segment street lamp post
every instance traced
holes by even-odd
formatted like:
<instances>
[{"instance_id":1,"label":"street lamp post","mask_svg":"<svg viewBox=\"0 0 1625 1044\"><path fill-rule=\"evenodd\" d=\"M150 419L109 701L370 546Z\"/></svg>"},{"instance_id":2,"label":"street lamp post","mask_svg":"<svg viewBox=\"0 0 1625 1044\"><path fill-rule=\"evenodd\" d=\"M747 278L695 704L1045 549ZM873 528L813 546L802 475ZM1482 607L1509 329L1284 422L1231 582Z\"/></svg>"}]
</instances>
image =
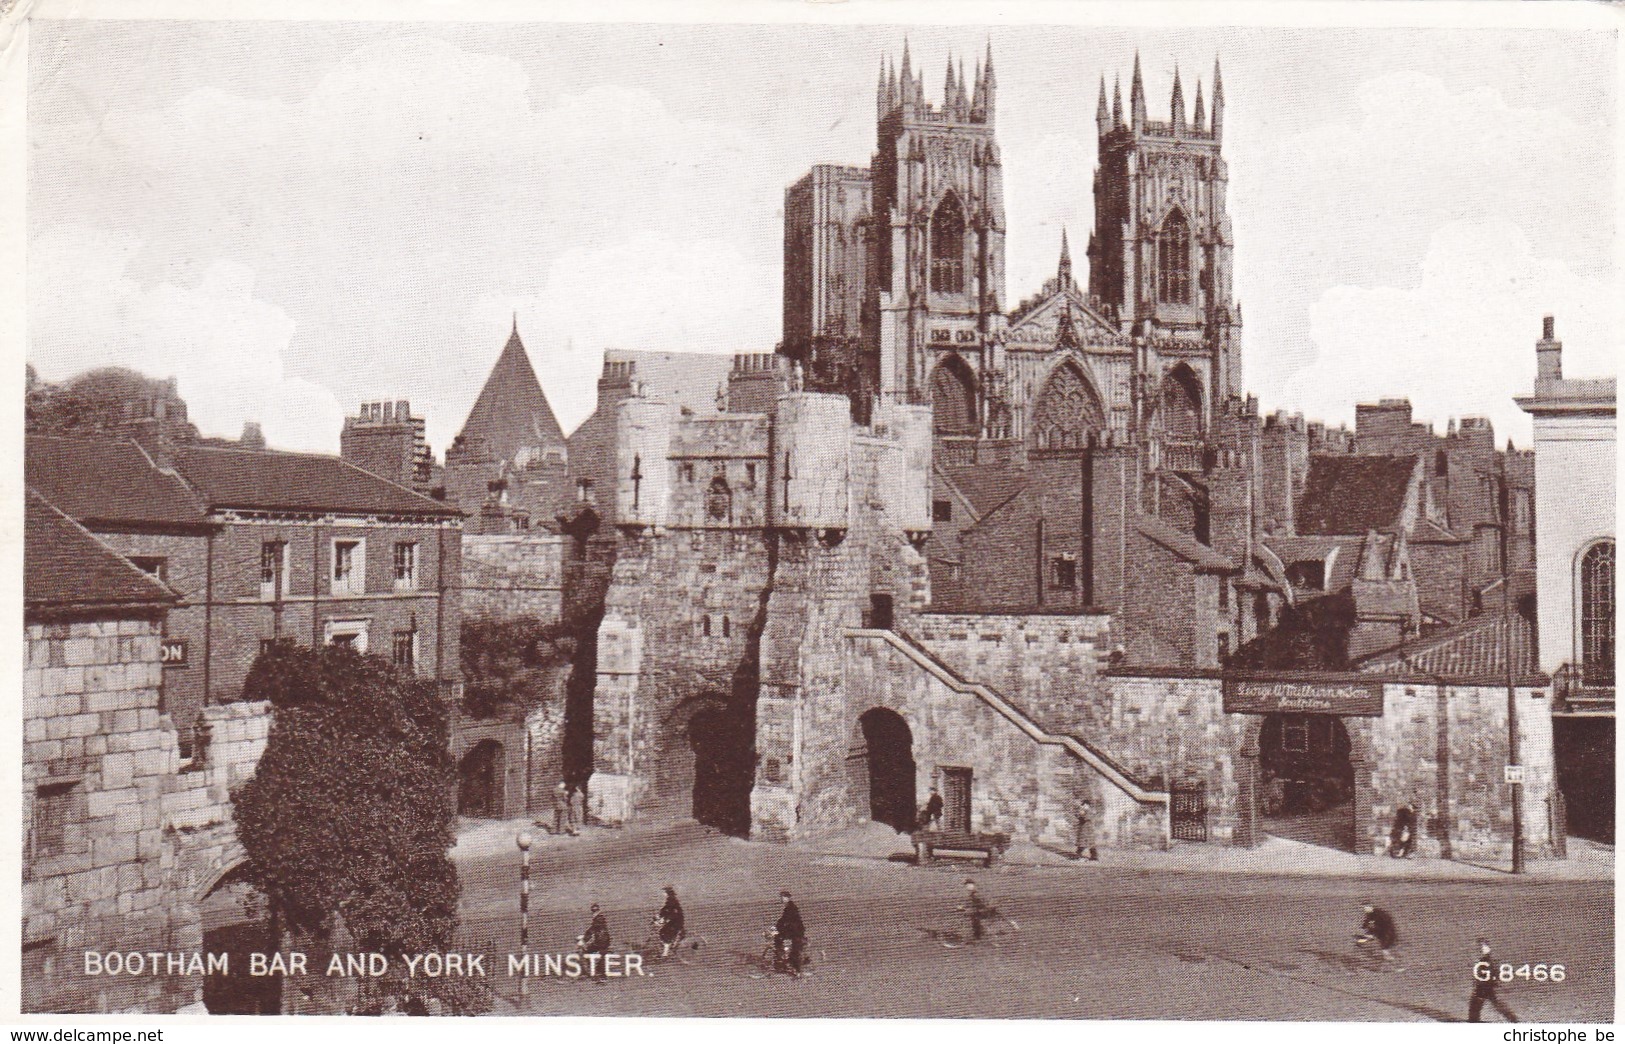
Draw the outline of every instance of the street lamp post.
<instances>
[{"instance_id":1,"label":"street lamp post","mask_svg":"<svg viewBox=\"0 0 1625 1044\"><path fill-rule=\"evenodd\" d=\"M520 936L519 941L523 973L520 978L520 996L528 996L528 912L530 888L530 851L532 843L531 835L524 830L516 835L516 843L521 853L520 887L519 900L520 922Z\"/></svg>"}]
</instances>

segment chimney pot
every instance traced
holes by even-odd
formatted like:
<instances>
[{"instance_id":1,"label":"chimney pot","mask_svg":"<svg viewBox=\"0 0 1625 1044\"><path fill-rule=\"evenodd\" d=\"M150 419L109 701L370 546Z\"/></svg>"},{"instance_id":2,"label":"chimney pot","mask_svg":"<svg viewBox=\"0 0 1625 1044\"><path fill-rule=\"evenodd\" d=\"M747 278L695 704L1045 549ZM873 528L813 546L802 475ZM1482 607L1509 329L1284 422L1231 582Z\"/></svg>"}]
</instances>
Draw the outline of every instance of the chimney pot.
<instances>
[{"instance_id":1,"label":"chimney pot","mask_svg":"<svg viewBox=\"0 0 1625 1044\"><path fill-rule=\"evenodd\" d=\"M1547 315L1543 317L1543 339L1548 340L1554 339L1555 333L1555 320L1553 315Z\"/></svg>"}]
</instances>

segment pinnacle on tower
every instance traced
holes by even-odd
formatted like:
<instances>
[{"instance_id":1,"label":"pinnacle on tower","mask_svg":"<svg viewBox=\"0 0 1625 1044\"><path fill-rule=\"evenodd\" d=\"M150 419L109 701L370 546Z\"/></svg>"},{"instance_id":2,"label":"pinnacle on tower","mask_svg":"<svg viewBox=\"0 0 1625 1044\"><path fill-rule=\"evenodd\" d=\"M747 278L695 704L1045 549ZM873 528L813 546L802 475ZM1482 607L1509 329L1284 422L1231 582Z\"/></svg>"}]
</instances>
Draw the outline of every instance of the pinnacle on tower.
<instances>
[{"instance_id":1,"label":"pinnacle on tower","mask_svg":"<svg viewBox=\"0 0 1625 1044\"><path fill-rule=\"evenodd\" d=\"M959 62L959 69L957 83L957 94L955 100L956 115L961 119L967 118L969 108L969 103L966 80L962 57Z\"/></svg>"},{"instance_id":2,"label":"pinnacle on tower","mask_svg":"<svg viewBox=\"0 0 1625 1044\"><path fill-rule=\"evenodd\" d=\"M890 110L886 72L886 60L881 58L877 82L876 98L877 112L877 120L884 119Z\"/></svg>"},{"instance_id":3,"label":"pinnacle on tower","mask_svg":"<svg viewBox=\"0 0 1625 1044\"><path fill-rule=\"evenodd\" d=\"M953 60L949 56L946 65L943 109L948 112L952 111L957 93Z\"/></svg>"},{"instance_id":4,"label":"pinnacle on tower","mask_svg":"<svg viewBox=\"0 0 1625 1044\"><path fill-rule=\"evenodd\" d=\"M987 122L993 122L996 111L996 89L997 85L993 62L990 39L986 51L983 93L985 114Z\"/></svg>"},{"instance_id":5,"label":"pinnacle on tower","mask_svg":"<svg viewBox=\"0 0 1625 1044\"><path fill-rule=\"evenodd\" d=\"M1139 56L1137 50L1135 54L1131 86L1131 110L1130 123L1133 130L1137 133L1144 130L1146 121L1146 107L1144 89Z\"/></svg>"},{"instance_id":6,"label":"pinnacle on tower","mask_svg":"<svg viewBox=\"0 0 1625 1044\"><path fill-rule=\"evenodd\" d=\"M896 63L894 59L888 59L888 79L887 92L889 103L888 111L896 110L901 104L901 98Z\"/></svg>"},{"instance_id":7,"label":"pinnacle on tower","mask_svg":"<svg viewBox=\"0 0 1625 1044\"><path fill-rule=\"evenodd\" d=\"M1172 90L1171 107L1171 126L1175 134L1183 134L1187 128L1187 118L1179 70L1176 64Z\"/></svg>"},{"instance_id":8,"label":"pinnacle on tower","mask_svg":"<svg viewBox=\"0 0 1625 1044\"><path fill-rule=\"evenodd\" d=\"M985 115L985 102L983 90L983 81L984 73L979 57L975 63L974 89L970 105L971 118L976 121L981 121Z\"/></svg>"},{"instance_id":9,"label":"pinnacle on tower","mask_svg":"<svg viewBox=\"0 0 1625 1044\"><path fill-rule=\"evenodd\" d=\"M1063 225L1060 258L1058 269L1058 280L1060 288L1063 292L1072 285L1073 278L1067 233Z\"/></svg>"},{"instance_id":10,"label":"pinnacle on tower","mask_svg":"<svg viewBox=\"0 0 1625 1044\"><path fill-rule=\"evenodd\" d=\"M915 85L908 42L905 36L901 75L901 84L902 94L899 100L900 105L905 108L913 106L916 102L914 93Z\"/></svg>"},{"instance_id":11,"label":"pinnacle on tower","mask_svg":"<svg viewBox=\"0 0 1625 1044\"><path fill-rule=\"evenodd\" d=\"M1202 85L1199 79L1196 88L1193 124L1194 130L1200 133L1205 132L1206 126L1206 119L1203 96Z\"/></svg>"},{"instance_id":12,"label":"pinnacle on tower","mask_svg":"<svg viewBox=\"0 0 1625 1044\"><path fill-rule=\"evenodd\" d=\"M1096 117L1099 134L1102 138L1109 132L1112 126L1110 112L1108 108L1103 74L1100 80L1100 84Z\"/></svg>"},{"instance_id":13,"label":"pinnacle on tower","mask_svg":"<svg viewBox=\"0 0 1625 1044\"><path fill-rule=\"evenodd\" d=\"M1113 99L1112 106L1112 125L1114 129L1121 129L1123 125L1122 106L1120 82L1120 75L1114 75Z\"/></svg>"},{"instance_id":14,"label":"pinnacle on tower","mask_svg":"<svg viewBox=\"0 0 1625 1044\"><path fill-rule=\"evenodd\" d=\"M1224 102L1224 93L1219 61L1216 55L1214 67L1211 130L1214 140L1222 139Z\"/></svg>"}]
</instances>

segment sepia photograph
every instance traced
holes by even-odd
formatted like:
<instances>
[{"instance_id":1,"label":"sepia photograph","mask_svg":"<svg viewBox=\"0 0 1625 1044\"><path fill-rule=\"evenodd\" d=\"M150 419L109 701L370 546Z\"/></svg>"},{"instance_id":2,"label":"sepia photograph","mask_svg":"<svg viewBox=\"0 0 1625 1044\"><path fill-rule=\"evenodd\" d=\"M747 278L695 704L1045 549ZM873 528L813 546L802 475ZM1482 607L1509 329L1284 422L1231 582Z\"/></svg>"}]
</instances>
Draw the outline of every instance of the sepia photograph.
<instances>
[{"instance_id":1,"label":"sepia photograph","mask_svg":"<svg viewBox=\"0 0 1625 1044\"><path fill-rule=\"evenodd\" d=\"M1601 4L1166 6L729 3L589 10L332 5L322 11L42 5L0 17L5 275L14 406L10 584L21 610L15 735L16 1005L0 1022L209 1025L220 1015L352 1017L385 1016L590 1016L629 1035L681 1018L1083 1021L1117 1038L1139 1023L1526 1023L1605 1028L1615 1020L1615 378L1625 339L1620 240L1620 17Z\"/></svg>"}]
</instances>

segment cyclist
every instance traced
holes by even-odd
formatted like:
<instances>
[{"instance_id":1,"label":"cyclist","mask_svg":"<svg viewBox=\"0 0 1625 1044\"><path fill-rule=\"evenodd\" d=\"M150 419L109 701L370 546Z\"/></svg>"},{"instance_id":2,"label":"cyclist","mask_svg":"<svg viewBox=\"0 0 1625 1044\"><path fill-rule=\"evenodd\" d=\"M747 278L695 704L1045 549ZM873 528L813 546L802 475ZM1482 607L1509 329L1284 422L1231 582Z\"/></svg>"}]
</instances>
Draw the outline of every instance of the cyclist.
<instances>
[{"instance_id":1,"label":"cyclist","mask_svg":"<svg viewBox=\"0 0 1625 1044\"><path fill-rule=\"evenodd\" d=\"M1375 947L1380 954L1382 961L1391 963L1396 960L1391 952L1398 939L1397 929L1392 916L1366 899L1362 905L1364 914L1359 931L1355 937L1357 945L1361 946L1366 952L1370 952L1370 948Z\"/></svg>"},{"instance_id":2,"label":"cyclist","mask_svg":"<svg viewBox=\"0 0 1625 1044\"><path fill-rule=\"evenodd\" d=\"M685 935L685 915L674 888L668 884L664 889L664 904L655 916L654 925L658 937L661 943L661 958L669 957L674 949L682 940Z\"/></svg>"},{"instance_id":3,"label":"cyclist","mask_svg":"<svg viewBox=\"0 0 1625 1044\"><path fill-rule=\"evenodd\" d=\"M781 890L780 895L782 906L781 914L770 934L774 942L775 958L775 970L786 971L797 978L801 975L806 938L805 926L798 908L788 890Z\"/></svg>"}]
</instances>

